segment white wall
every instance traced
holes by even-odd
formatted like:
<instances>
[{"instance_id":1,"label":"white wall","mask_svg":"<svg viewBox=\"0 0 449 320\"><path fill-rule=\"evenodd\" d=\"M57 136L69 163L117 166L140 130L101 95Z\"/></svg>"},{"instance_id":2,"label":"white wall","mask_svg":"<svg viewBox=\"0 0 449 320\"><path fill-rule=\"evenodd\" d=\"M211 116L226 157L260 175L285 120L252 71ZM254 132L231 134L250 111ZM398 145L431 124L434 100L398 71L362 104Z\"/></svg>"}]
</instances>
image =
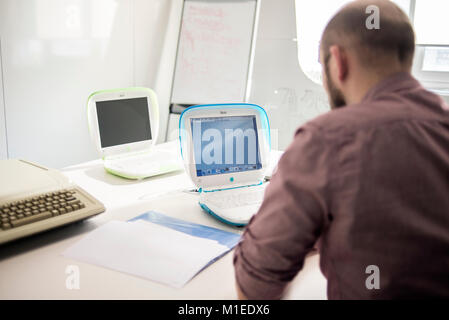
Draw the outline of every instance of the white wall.
<instances>
[{"instance_id":1,"label":"white wall","mask_svg":"<svg viewBox=\"0 0 449 320\"><path fill-rule=\"evenodd\" d=\"M159 66L155 83L155 90L158 94L159 104L161 111L160 115L161 125L160 131L163 133L158 136L162 136L166 139L173 140L173 136L176 138L178 137L177 132L178 124L174 128L169 125L169 109L171 101L171 96L174 73L175 67L177 47L181 23L183 4L183 0L171 0L171 3L169 17L167 22L168 26L166 32L160 61L158 61ZM170 122L174 123L173 118L171 116Z\"/></svg>"},{"instance_id":2,"label":"white wall","mask_svg":"<svg viewBox=\"0 0 449 320\"><path fill-rule=\"evenodd\" d=\"M6 127L6 120L4 110L3 90L2 71L1 46L1 37L0 39L0 160L5 159L7 159L7 148Z\"/></svg>"},{"instance_id":3,"label":"white wall","mask_svg":"<svg viewBox=\"0 0 449 320\"><path fill-rule=\"evenodd\" d=\"M154 87L170 10L171 1L157 0L1 0L0 5L0 34L2 46L2 59L9 154L11 158L24 158L57 168L97 158L98 155L89 138L86 116L86 101L89 93L101 89L127 87L137 85Z\"/></svg>"}]
</instances>

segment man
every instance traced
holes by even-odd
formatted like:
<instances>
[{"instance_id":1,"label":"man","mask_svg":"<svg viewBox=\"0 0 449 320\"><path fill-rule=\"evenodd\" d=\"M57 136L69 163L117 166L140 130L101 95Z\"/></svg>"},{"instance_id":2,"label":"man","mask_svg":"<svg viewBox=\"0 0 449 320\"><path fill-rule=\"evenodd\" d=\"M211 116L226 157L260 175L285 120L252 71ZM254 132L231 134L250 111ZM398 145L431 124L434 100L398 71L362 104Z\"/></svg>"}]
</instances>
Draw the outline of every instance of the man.
<instances>
[{"instance_id":1,"label":"man","mask_svg":"<svg viewBox=\"0 0 449 320\"><path fill-rule=\"evenodd\" d=\"M331 20L323 33L320 51L320 60L323 66L323 81L333 110L307 123L297 130L294 140L285 152L267 189L260 210L249 223L234 254L234 262L239 298L260 299L276 299L282 297L285 288L301 269L305 258L315 245L319 248L321 269L328 281L328 299L375 299L449 297L449 112L440 98L424 89L410 74L415 46L413 29L406 15L393 2L377 0L365 1L361 0L352 2L340 10ZM370 4L378 7L380 14L379 29L367 27L367 8Z\"/></svg>"}]
</instances>

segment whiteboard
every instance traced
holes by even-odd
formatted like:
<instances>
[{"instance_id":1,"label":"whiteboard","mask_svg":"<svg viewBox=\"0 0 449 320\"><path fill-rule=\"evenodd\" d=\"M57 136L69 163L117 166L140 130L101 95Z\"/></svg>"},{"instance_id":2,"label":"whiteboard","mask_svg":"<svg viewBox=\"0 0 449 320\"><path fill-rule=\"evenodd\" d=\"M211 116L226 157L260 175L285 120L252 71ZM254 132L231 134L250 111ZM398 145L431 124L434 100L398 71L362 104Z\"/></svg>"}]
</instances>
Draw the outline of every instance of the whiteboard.
<instances>
[{"instance_id":1,"label":"whiteboard","mask_svg":"<svg viewBox=\"0 0 449 320\"><path fill-rule=\"evenodd\" d=\"M247 84L256 11L256 0L240 1L212 1L186 0L184 5L172 91L172 104L190 104L236 102L244 102Z\"/></svg>"}]
</instances>

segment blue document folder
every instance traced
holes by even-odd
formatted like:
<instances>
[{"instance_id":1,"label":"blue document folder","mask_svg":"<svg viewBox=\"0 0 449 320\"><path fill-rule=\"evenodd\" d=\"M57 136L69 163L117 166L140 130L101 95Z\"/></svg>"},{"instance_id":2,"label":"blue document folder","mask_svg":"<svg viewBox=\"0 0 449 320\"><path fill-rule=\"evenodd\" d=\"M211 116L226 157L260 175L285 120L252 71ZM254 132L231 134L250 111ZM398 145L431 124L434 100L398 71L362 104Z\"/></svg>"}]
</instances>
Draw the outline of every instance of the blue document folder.
<instances>
[{"instance_id":1,"label":"blue document folder","mask_svg":"<svg viewBox=\"0 0 449 320\"><path fill-rule=\"evenodd\" d=\"M128 220L129 222L139 220L143 220L157 224L166 227L197 237L215 240L221 244L227 246L230 250L239 242L241 235L207 226L198 224L167 216L163 214L153 211L148 212Z\"/></svg>"}]
</instances>

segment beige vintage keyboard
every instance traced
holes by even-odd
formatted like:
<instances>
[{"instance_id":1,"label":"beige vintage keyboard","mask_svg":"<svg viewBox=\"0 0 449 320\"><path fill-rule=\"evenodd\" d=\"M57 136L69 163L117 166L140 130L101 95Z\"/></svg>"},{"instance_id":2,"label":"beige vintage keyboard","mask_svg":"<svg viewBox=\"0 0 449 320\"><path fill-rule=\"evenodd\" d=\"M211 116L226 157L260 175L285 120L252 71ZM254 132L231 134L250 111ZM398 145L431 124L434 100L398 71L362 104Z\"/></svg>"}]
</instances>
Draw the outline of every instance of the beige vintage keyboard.
<instances>
[{"instance_id":1,"label":"beige vintage keyboard","mask_svg":"<svg viewBox=\"0 0 449 320\"><path fill-rule=\"evenodd\" d=\"M73 188L40 194L6 203L0 203L0 244L43 231L90 217L106 210L103 205L79 187L73 187Z\"/></svg>"}]
</instances>

